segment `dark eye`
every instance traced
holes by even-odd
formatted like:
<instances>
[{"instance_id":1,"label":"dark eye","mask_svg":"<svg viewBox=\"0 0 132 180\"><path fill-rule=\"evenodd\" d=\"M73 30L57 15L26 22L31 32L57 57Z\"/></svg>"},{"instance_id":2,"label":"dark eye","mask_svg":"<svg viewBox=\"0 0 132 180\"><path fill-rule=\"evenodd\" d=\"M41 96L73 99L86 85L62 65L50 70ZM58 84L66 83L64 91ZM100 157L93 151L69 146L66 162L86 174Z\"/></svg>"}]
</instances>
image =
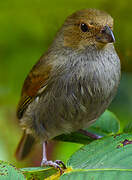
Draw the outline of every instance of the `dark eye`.
<instances>
[{"instance_id":1,"label":"dark eye","mask_svg":"<svg viewBox=\"0 0 132 180\"><path fill-rule=\"evenodd\" d=\"M85 32L89 31L88 26L84 23L82 23L81 25L81 29L84 33Z\"/></svg>"}]
</instances>

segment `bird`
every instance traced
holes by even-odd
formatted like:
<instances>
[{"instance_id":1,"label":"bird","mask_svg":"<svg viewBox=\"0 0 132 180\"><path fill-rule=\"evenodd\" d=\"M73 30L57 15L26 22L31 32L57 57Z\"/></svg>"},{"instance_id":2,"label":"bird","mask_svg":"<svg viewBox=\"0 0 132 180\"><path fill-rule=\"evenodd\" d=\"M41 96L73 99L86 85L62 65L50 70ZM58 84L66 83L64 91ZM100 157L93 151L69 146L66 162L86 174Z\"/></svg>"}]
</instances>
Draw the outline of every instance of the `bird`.
<instances>
[{"instance_id":1,"label":"bird","mask_svg":"<svg viewBox=\"0 0 132 180\"><path fill-rule=\"evenodd\" d=\"M32 149L34 143L38 141L43 144L43 155L41 165L46 166L48 165L61 170L61 164L65 169L65 166L61 160L52 161L47 159L46 154L46 142L62 134L67 134L88 127L97 120L108 107L115 96L119 85L121 73L120 60L114 47L115 38L113 32L113 18L106 12L101 10L88 8L86 9L79 10L67 17L62 26L58 31L53 41L46 52L42 55L37 63L32 68L24 82L19 103L17 109L17 117L23 130L23 135L16 150L16 158L20 160L24 159Z\"/></svg>"}]
</instances>

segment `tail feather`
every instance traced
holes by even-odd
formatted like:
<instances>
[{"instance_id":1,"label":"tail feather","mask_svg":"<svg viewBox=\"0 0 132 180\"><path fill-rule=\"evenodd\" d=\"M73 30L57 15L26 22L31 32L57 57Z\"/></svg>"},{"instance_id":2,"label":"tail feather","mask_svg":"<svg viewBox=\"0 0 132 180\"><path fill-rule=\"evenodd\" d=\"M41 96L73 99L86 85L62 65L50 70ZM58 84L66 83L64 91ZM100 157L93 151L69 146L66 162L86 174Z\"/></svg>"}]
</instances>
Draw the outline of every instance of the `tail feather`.
<instances>
[{"instance_id":1,"label":"tail feather","mask_svg":"<svg viewBox=\"0 0 132 180\"><path fill-rule=\"evenodd\" d=\"M35 138L31 135L30 134L26 134L25 130L23 134L23 135L17 147L15 155L17 160L22 160L27 157L27 156L30 152L32 148L32 146L33 146L35 142Z\"/></svg>"}]
</instances>

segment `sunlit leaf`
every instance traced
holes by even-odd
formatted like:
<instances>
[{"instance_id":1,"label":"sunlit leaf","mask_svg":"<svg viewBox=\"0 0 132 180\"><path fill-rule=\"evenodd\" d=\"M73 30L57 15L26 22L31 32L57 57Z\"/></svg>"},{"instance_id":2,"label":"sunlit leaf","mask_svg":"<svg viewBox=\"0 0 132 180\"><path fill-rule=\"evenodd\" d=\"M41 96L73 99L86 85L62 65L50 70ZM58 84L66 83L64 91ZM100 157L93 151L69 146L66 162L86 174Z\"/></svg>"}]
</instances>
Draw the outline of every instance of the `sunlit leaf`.
<instances>
[{"instance_id":1,"label":"sunlit leaf","mask_svg":"<svg viewBox=\"0 0 132 180\"><path fill-rule=\"evenodd\" d=\"M49 167L29 167L27 168L22 168L21 170L25 176L26 176L27 180L33 179L38 180L36 179L43 180L48 177L56 173L58 171L53 168Z\"/></svg>"},{"instance_id":2,"label":"sunlit leaf","mask_svg":"<svg viewBox=\"0 0 132 180\"><path fill-rule=\"evenodd\" d=\"M76 152L74 153L68 161L67 166L72 167L73 171L63 174L60 179L63 180L67 179L69 180L76 179L80 180L87 179L92 179L96 180L100 179L103 180L107 179L108 180L115 179L119 179L124 180L124 179L128 180L132 179L132 134L121 134L123 135L112 136L97 140L89 144L82 147Z\"/></svg>"},{"instance_id":3,"label":"sunlit leaf","mask_svg":"<svg viewBox=\"0 0 132 180\"><path fill-rule=\"evenodd\" d=\"M12 165L6 162L2 161L0 161L0 180L16 180L20 179L21 180L25 180L26 179L20 170L15 167Z\"/></svg>"},{"instance_id":4,"label":"sunlit leaf","mask_svg":"<svg viewBox=\"0 0 132 180\"><path fill-rule=\"evenodd\" d=\"M79 170L68 173L61 176L60 180L76 180L74 179L79 180L118 180L116 179L121 180L131 180L132 178L132 168L131 170L125 169L106 169L102 170Z\"/></svg>"}]
</instances>

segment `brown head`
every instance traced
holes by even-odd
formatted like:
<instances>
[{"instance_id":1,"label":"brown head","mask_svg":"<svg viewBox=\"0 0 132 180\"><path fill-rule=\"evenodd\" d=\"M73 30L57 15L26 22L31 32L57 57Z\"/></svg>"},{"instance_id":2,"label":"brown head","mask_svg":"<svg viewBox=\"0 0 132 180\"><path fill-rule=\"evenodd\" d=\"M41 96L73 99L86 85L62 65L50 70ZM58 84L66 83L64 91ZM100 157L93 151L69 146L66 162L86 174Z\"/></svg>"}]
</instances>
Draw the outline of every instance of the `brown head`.
<instances>
[{"instance_id":1,"label":"brown head","mask_svg":"<svg viewBox=\"0 0 132 180\"><path fill-rule=\"evenodd\" d=\"M76 12L67 18L65 22L63 27L64 37L64 46L69 47L80 49L83 49L88 46L93 45L100 47L104 46L108 43L112 43L115 41L114 36L112 31L113 29L113 18L108 14L106 12L94 9L85 9Z\"/></svg>"}]
</instances>

